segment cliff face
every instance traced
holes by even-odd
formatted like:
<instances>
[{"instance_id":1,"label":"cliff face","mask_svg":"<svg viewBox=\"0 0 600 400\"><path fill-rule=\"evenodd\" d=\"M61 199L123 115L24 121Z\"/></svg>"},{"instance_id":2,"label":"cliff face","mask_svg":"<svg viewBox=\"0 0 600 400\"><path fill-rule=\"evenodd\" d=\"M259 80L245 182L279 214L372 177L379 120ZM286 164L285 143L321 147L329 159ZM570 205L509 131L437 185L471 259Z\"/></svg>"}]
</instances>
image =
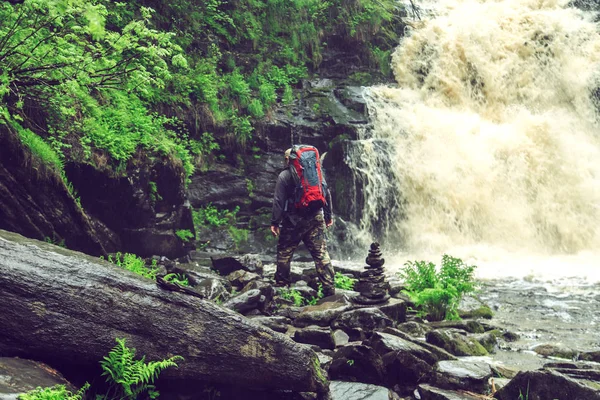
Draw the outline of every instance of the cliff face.
<instances>
[{"instance_id":1,"label":"cliff face","mask_svg":"<svg viewBox=\"0 0 600 400\"><path fill-rule=\"evenodd\" d=\"M184 207L183 174L177 167L167 162L142 163L126 177L115 177L107 171L101 171L87 164L69 163L65 169L67 178L76 190L81 206L76 201L57 172L43 163L23 145L17 133L10 130L9 126L0 124L0 228L16 232L28 237L47 241L90 254L99 255L119 251L131 252L143 256L158 254L174 257L185 255L185 243L174 234L177 229L193 229L189 207ZM161 193L161 200L153 200L149 183L154 178Z\"/></svg>"}]
</instances>

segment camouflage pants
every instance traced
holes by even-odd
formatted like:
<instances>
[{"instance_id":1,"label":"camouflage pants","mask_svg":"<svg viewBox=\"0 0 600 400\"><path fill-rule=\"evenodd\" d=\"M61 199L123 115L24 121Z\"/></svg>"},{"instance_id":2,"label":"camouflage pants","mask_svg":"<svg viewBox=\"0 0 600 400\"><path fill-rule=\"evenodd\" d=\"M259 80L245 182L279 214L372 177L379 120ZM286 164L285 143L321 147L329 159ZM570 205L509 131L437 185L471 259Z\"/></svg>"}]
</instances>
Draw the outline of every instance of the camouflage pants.
<instances>
[{"instance_id":1,"label":"camouflage pants","mask_svg":"<svg viewBox=\"0 0 600 400\"><path fill-rule=\"evenodd\" d=\"M301 241L304 243L314 260L319 279L324 289L334 288L334 272L326 246L324 217L322 213L319 213L313 217L306 220L300 220L296 226L284 224L281 230L277 248L277 271L275 277L276 281L288 284L291 282L291 260L294 253Z\"/></svg>"}]
</instances>

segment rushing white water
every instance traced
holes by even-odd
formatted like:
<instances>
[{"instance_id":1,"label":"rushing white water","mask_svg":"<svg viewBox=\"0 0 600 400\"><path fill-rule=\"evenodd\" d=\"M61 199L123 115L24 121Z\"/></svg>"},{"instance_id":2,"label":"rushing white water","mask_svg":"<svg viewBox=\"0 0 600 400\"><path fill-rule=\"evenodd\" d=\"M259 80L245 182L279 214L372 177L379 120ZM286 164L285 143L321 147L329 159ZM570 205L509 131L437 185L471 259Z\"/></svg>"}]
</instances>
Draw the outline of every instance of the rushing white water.
<instances>
[{"instance_id":1,"label":"rushing white water","mask_svg":"<svg viewBox=\"0 0 600 400\"><path fill-rule=\"evenodd\" d=\"M369 232L376 226L385 231L386 267L397 268L407 259L426 259L437 262L445 252L477 264L479 277L531 276L549 279L572 276L600 282L600 117L594 95L600 83L600 33L593 15L567 6L567 2L554 0L440 0L435 4L434 15L416 23L393 55L393 66L398 88L372 87L366 94L375 129L361 140L360 171L367 177L364 192L366 198L362 229Z\"/></svg>"}]
</instances>

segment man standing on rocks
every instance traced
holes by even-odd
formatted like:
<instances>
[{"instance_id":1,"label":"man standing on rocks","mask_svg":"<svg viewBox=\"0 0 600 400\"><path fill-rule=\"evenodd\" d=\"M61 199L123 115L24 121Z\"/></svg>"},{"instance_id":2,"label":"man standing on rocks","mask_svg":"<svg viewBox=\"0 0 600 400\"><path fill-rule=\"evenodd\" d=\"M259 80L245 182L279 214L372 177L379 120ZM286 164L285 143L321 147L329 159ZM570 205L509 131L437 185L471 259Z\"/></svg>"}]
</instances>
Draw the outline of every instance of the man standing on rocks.
<instances>
[{"instance_id":1,"label":"man standing on rocks","mask_svg":"<svg viewBox=\"0 0 600 400\"><path fill-rule=\"evenodd\" d=\"M297 145L285 151L285 169L278 175L273 202L271 231L275 237L279 237L277 248L277 269L275 277L277 285L289 285L291 281L291 260L294 252L302 240L314 260L319 280L323 287L324 296L335 295L334 272L326 246L325 229L333 224L331 205L331 196L321 171L320 162L317 149L311 146Z\"/></svg>"}]
</instances>

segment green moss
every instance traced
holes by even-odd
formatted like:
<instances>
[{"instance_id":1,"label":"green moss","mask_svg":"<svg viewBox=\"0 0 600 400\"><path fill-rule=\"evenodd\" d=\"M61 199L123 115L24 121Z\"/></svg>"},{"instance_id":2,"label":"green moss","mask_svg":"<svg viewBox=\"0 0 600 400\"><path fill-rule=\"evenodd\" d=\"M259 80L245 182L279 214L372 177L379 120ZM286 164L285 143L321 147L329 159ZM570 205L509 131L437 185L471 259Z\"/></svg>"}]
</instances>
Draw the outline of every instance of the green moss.
<instances>
[{"instance_id":1,"label":"green moss","mask_svg":"<svg viewBox=\"0 0 600 400\"><path fill-rule=\"evenodd\" d=\"M317 378L324 386L328 386L328 381L326 377L324 376L323 371L321 368L319 359L315 356L313 359L313 367Z\"/></svg>"},{"instance_id":2,"label":"green moss","mask_svg":"<svg viewBox=\"0 0 600 400\"><path fill-rule=\"evenodd\" d=\"M492 319L493 317L493 313L491 309L487 306L484 305L474 310L464 311L460 311L459 314L461 318L468 319Z\"/></svg>"}]
</instances>

